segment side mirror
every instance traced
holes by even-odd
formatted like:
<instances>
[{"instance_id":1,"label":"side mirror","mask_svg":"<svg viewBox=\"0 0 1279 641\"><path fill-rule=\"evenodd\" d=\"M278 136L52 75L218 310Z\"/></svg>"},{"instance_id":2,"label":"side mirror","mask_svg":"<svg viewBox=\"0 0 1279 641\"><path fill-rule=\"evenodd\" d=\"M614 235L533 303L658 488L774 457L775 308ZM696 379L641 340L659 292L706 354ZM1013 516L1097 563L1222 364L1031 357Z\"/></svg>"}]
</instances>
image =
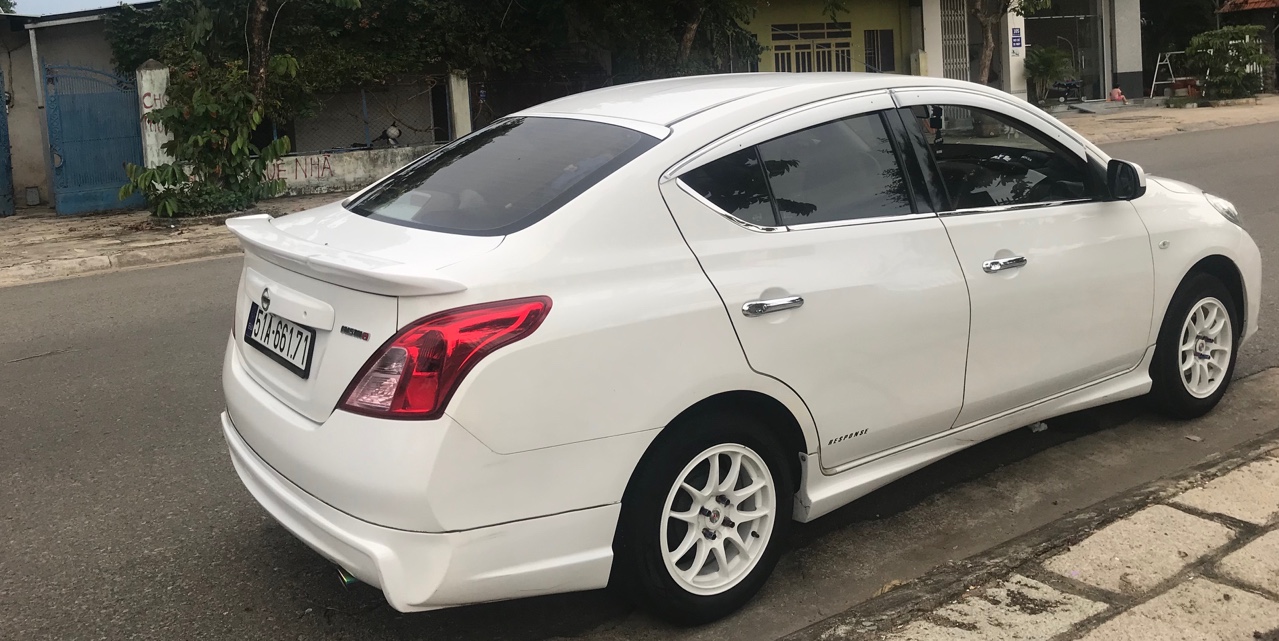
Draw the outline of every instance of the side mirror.
<instances>
[{"instance_id":1,"label":"side mirror","mask_svg":"<svg viewBox=\"0 0 1279 641\"><path fill-rule=\"evenodd\" d=\"M1144 195L1147 189L1145 172L1140 166L1130 162L1116 159L1112 159L1109 163L1107 170L1107 183L1111 196L1116 200L1129 201L1137 199Z\"/></svg>"}]
</instances>

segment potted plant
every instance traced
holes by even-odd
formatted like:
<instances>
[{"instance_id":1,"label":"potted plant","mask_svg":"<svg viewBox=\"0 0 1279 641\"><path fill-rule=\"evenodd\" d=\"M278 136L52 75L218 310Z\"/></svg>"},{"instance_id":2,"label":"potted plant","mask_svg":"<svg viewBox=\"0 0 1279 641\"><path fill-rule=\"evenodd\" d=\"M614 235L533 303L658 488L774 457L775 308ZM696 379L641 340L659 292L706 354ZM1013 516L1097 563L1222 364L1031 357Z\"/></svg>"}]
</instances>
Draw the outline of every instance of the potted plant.
<instances>
[{"instance_id":1,"label":"potted plant","mask_svg":"<svg viewBox=\"0 0 1279 641\"><path fill-rule=\"evenodd\" d=\"M1029 48L1025 61L1025 72L1028 80L1033 83L1036 99L1036 104L1044 104L1054 83L1072 79L1076 73L1069 53L1059 48L1047 46L1035 46Z\"/></svg>"}]
</instances>

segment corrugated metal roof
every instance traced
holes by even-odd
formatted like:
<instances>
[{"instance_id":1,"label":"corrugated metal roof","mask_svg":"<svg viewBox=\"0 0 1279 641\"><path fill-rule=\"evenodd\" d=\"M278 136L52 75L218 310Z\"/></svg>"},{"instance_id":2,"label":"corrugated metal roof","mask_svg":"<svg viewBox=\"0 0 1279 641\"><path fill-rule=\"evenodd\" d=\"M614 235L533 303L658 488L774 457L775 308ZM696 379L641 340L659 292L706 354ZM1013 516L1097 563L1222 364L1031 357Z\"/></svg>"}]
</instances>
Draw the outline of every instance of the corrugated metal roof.
<instances>
[{"instance_id":1,"label":"corrugated metal roof","mask_svg":"<svg viewBox=\"0 0 1279 641\"><path fill-rule=\"evenodd\" d=\"M1279 9L1279 0L1228 0L1219 11L1223 13L1243 11L1269 9Z\"/></svg>"}]
</instances>

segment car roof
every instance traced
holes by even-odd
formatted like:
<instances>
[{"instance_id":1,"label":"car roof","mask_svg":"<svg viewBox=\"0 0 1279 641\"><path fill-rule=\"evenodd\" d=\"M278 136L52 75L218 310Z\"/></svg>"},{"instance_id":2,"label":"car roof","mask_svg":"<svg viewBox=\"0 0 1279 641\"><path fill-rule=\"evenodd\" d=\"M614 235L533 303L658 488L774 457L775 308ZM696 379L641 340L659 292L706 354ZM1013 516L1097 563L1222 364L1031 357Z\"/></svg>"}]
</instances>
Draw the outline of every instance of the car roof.
<instances>
[{"instance_id":1,"label":"car roof","mask_svg":"<svg viewBox=\"0 0 1279 641\"><path fill-rule=\"evenodd\" d=\"M557 114L616 118L662 126L669 126L691 116L726 106L738 100L768 92L802 87L813 89L829 88L830 96L889 88L973 85L943 79L891 74L857 73L737 73L683 77L640 82L604 88L568 96L536 106L526 112L547 115Z\"/></svg>"}]
</instances>

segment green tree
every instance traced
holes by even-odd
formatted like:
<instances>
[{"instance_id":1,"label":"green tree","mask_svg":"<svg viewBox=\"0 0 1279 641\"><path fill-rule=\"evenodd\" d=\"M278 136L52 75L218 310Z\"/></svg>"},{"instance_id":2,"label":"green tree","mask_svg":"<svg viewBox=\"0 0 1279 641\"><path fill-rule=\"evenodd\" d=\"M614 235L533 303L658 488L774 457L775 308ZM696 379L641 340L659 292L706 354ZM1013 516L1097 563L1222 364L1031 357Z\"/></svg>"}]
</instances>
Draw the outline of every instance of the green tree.
<instances>
[{"instance_id":1,"label":"green tree","mask_svg":"<svg viewBox=\"0 0 1279 641\"><path fill-rule=\"evenodd\" d=\"M4 13L9 14L15 13L15 4L14 0L0 0L0 13Z\"/></svg>"},{"instance_id":2,"label":"green tree","mask_svg":"<svg viewBox=\"0 0 1279 641\"><path fill-rule=\"evenodd\" d=\"M200 0L172 0L160 5L166 11L153 15L173 20L155 25L152 33L127 36L122 42L139 49L120 48L140 57L148 44L158 45L156 53L171 67L166 106L147 114L146 118L163 127L173 136L163 147L174 161L151 168L129 165L127 171L130 182L119 191L121 200L141 191L156 215L167 216L239 210L262 198L279 193L283 181L267 178L265 168L290 150L290 140L284 136L260 146L254 142L254 132L265 120L269 102L297 83L298 62L288 54L270 55L270 30L256 42L246 28L244 57L234 55L225 35L225 24L235 22L227 2L210 9ZM127 19L145 14L134 9L121 9L119 21L107 23L110 38L128 28ZM116 53L118 63L128 55Z\"/></svg>"},{"instance_id":3,"label":"green tree","mask_svg":"<svg viewBox=\"0 0 1279 641\"><path fill-rule=\"evenodd\" d=\"M1186 51L1186 61L1191 71L1200 77L1207 97L1214 99L1231 99L1251 97L1262 91L1262 74L1251 70L1274 64L1274 60L1263 50L1261 40L1264 28L1259 25L1226 27L1202 33L1194 37Z\"/></svg>"},{"instance_id":4,"label":"green tree","mask_svg":"<svg viewBox=\"0 0 1279 641\"><path fill-rule=\"evenodd\" d=\"M265 20L247 19L243 0L203 0L216 27L204 47L211 60L243 60L273 117L277 109L295 112L307 103L306 96L380 83L401 74L462 70L481 78L502 75L534 79L594 65L610 56L614 78L630 80L726 70L757 56L761 49L754 36L741 25L754 15L754 0L364 0L356 8L320 0L268 0ZM151 57L166 63L182 55L186 19L196 0L161 0L160 5L142 10L123 8L106 19L117 68L128 73ZM251 71L276 54L293 56L299 62L297 79L287 100L274 101L271 81L263 93L260 78ZM256 25L265 25L257 54L247 54L246 39L252 44ZM827 0L828 6L843 6L836 0Z\"/></svg>"},{"instance_id":5,"label":"green tree","mask_svg":"<svg viewBox=\"0 0 1279 641\"><path fill-rule=\"evenodd\" d=\"M272 53L271 48L275 27L280 14L291 0L250 0L248 11L248 22L245 32L247 47L249 78L252 93L260 102L265 97L268 81L268 70L271 64ZM329 4L348 10L360 7L360 0L325 0ZM275 19L268 22L268 18L274 13Z\"/></svg>"},{"instance_id":6,"label":"green tree","mask_svg":"<svg viewBox=\"0 0 1279 641\"><path fill-rule=\"evenodd\" d=\"M319 95L390 82L398 76L460 70L480 79L515 78L528 82L582 76L581 70L610 68L613 82L728 70L757 57L762 48L743 24L754 16L755 0L360 0L164 0L144 8L124 6L104 18L117 69L127 75L152 57L171 68L170 105L152 117L175 134L173 155L180 167L135 171L134 187L163 202L166 213L205 209L202 197L236 192L251 202L279 186L248 175L249 159L287 151L271 146L253 147L254 129L266 121L282 123L313 113ZM186 173L218 189L201 191L180 181ZM831 12L841 0L825 0ZM219 154L234 161L219 163Z\"/></svg>"},{"instance_id":7,"label":"green tree","mask_svg":"<svg viewBox=\"0 0 1279 641\"><path fill-rule=\"evenodd\" d=\"M753 17L755 1L749 0L615 0L604 2L594 0L564 0L573 35L590 44L594 49L612 52L614 72L628 79L642 79L728 70L731 59L742 61L757 57L761 49L753 35L741 25Z\"/></svg>"},{"instance_id":8,"label":"green tree","mask_svg":"<svg viewBox=\"0 0 1279 641\"><path fill-rule=\"evenodd\" d=\"M971 0L972 4L971 9L974 16L981 26L983 37L981 52L979 58L977 83L988 85L995 51L998 40L996 31L1002 20L1010 13L1025 15L1050 6L1052 0Z\"/></svg>"}]
</instances>

